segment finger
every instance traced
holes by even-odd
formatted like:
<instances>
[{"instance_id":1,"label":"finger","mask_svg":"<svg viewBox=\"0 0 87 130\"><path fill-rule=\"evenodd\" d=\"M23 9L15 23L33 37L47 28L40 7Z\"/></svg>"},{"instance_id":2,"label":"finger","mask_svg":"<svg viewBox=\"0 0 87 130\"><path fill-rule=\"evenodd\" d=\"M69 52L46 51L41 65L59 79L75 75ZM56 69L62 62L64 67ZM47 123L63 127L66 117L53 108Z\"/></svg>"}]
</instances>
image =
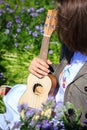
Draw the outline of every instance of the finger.
<instances>
[{"instance_id":1,"label":"finger","mask_svg":"<svg viewBox=\"0 0 87 130\"><path fill-rule=\"evenodd\" d=\"M48 68L47 71L44 71L43 69L33 66L32 66L31 70L32 70L39 74L45 76L46 74L47 76L49 72Z\"/></svg>"},{"instance_id":2,"label":"finger","mask_svg":"<svg viewBox=\"0 0 87 130\"><path fill-rule=\"evenodd\" d=\"M43 66L47 68L49 68L49 66L46 61L43 60L39 58L37 59L37 63L38 63Z\"/></svg>"},{"instance_id":3,"label":"finger","mask_svg":"<svg viewBox=\"0 0 87 130\"><path fill-rule=\"evenodd\" d=\"M29 67L29 71L34 74L37 75L39 75L41 78L41 76L45 76L48 75L49 71L50 73L49 66L46 62L39 58L34 58L31 63ZM49 62L50 62L50 61L49 60Z\"/></svg>"},{"instance_id":4,"label":"finger","mask_svg":"<svg viewBox=\"0 0 87 130\"><path fill-rule=\"evenodd\" d=\"M41 72L44 72L49 73L49 69L48 68L49 66L45 66L42 64L36 63L36 67L38 71L41 70L43 71ZM35 66L34 65L34 67L35 67Z\"/></svg>"},{"instance_id":5,"label":"finger","mask_svg":"<svg viewBox=\"0 0 87 130\"><path fill-rule=\"evenodd\" d=\"M31 64L31 66L33 66L40 69L41 70L42 70L47 73L49 73L49 69L48 71L49 66L45 61L39 58L34 58L34 60Z\"/></svg>"},{"instance_id":6,"label":"finger","mask_svg":"<svg viewBox=\"0 0 87 130\"><path fill-rule=\"evenodd\" d=\"M44 76L32 70L31 69L31 73L37 77L39 78L43 78Z\"/></svg>"}]
</instances>

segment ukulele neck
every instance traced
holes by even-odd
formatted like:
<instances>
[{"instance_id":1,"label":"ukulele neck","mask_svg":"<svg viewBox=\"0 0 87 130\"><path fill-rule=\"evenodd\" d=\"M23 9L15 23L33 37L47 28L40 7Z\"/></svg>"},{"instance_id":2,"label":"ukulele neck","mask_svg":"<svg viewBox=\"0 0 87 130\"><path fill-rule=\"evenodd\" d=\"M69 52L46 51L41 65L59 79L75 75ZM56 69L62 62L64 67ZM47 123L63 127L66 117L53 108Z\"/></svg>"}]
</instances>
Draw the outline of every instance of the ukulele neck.
<instances>
[{"instance_id":1,"label":"ukulele neck","mask_svg":"<svg viewBox=\"0 0 87 130\"><path fill-rule=\"evenodd\" d=\"M43 38L41 47L40 52L39 58L43 59L45 62L47 59L48 53L49 43L50 37L44 36Z\"/></svg>"}]
</instances>

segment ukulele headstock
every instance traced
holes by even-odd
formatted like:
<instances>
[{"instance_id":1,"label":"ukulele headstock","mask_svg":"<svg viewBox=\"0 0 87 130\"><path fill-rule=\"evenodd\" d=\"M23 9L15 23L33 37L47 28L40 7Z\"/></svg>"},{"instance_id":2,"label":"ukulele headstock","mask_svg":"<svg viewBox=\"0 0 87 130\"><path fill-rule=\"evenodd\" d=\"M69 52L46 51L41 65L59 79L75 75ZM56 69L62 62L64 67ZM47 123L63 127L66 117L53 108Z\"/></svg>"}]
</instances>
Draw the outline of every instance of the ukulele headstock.
<instances>
[{"instance_id":1,"label":"ukulele headstock","mask_svg":"<svg viewBox=\"0 0 87 130\"><path fill-rule=\"evenodd\" d=\"M54 9L55 10L48 10L47 17L46 15L46 20L44 26L44 36L50 37L53 32L56 28L57 24L57 20L58 10Z\"/></svg>"}]
</instances>

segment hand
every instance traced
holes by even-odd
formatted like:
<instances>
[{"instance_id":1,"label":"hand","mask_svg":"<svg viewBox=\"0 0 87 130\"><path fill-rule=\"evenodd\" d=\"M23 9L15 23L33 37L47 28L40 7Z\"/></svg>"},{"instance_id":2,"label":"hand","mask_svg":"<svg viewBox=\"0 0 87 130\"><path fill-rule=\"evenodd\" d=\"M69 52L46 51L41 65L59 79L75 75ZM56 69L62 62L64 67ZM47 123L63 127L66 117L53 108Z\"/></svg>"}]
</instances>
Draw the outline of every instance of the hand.
<instances>
[{"instance_id":1,"label":"hand","mask_svg":"<svg viewBox=\"0 0 87 130\"><path fill-rule=\"evenodd\" d=\"M43 78L44 76L48 75L49 71L50 73L49 66L50 65L52 64L50 60L47 60L46 62L39 58L34 58L31 62L30 66L29 67L29 71L33 74L39 78Z\"/></svg>"}]
</instances>

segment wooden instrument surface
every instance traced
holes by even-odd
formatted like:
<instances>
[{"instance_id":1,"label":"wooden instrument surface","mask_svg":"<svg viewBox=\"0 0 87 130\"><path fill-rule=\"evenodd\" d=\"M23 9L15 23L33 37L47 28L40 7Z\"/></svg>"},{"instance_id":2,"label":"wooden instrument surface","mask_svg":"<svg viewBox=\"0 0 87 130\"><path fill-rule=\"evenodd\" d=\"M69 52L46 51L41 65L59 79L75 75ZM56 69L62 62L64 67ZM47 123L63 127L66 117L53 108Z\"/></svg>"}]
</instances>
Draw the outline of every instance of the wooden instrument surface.
<instances>
[{"instance_id":1,"label":"wooden instrument surface","mask_svg":"<svg viewBox=\"0 0 87 130\"><path fill-rule=\"evenodd\" d=\"M48 76L46 76L43 78L39 78L32 74L29 74L28 78L27 79L27 88L25 92L22 96L19 101L19 104L26 103L27 103L30 108L36 108L40 109L43 103L45 102L49 95L53 96L54 94L55 89L57 85L57 83L56 79L52 74L48 74ZM58 14L57 10L48 10L47 16L44 26L44 33L41 47L40 51L40 55L39 57L45 61L47 60L48 52L50 38L52 34L56 27L57 23L57 12Z\"/></svg>"}]
</instances>

